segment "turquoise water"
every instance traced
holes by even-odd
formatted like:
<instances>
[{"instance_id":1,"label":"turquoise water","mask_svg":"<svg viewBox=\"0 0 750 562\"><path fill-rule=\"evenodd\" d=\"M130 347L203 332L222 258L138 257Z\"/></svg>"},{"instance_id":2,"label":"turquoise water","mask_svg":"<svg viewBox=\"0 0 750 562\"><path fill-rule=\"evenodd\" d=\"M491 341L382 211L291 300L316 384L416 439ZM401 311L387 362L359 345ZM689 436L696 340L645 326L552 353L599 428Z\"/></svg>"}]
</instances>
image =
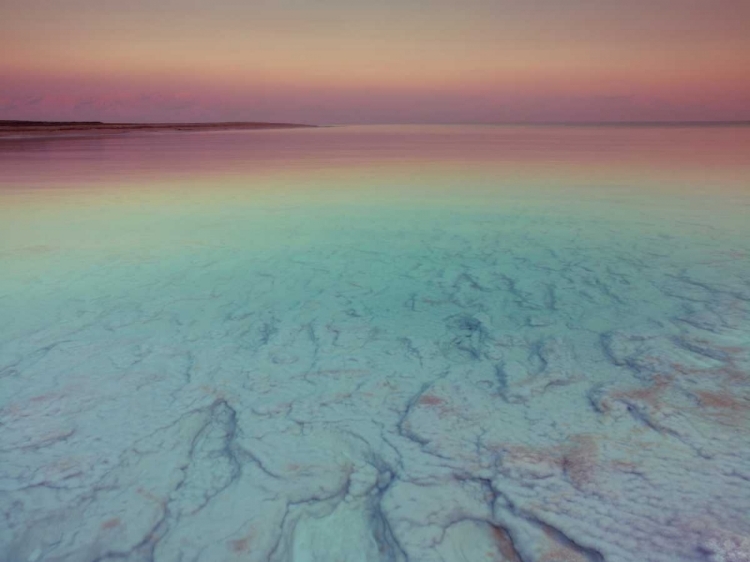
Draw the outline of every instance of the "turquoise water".
<instances>
[{"instance_id":1,"label":"turquoise water","mask_svg":"<svg viewBox=\"0 0 750 562\"><path fill-rule=\"evenodd\" d=\"M111 135L61 139L0 139L0 458L0 559L14 561L338 561L432 561L581 562L684 561L745 562L750 559L750 154L749 128L507 127L346 127L314 130Z\"/></svg>"}]
</instances>

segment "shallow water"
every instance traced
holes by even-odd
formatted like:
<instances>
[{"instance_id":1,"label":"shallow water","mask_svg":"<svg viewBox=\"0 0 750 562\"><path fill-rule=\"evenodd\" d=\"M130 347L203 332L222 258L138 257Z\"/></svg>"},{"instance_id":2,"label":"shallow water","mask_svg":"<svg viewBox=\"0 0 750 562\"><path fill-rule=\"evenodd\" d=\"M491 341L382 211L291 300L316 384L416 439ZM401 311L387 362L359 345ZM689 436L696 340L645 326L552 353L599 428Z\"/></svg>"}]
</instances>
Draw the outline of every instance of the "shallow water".
<instances>
[{"instance_id":1,"label":"shallow water","mask_svg":"<svg viewBox=\"0 0 750 562\"><path fill-rule=\"evenodd\" d=\"M0 139L0 547L1 560L18 561L482 561L530 562L739 561L750 560L750 152L750 127L389 127L273 131L142 134L39 139Z\"/></svg>"}]
</instances>

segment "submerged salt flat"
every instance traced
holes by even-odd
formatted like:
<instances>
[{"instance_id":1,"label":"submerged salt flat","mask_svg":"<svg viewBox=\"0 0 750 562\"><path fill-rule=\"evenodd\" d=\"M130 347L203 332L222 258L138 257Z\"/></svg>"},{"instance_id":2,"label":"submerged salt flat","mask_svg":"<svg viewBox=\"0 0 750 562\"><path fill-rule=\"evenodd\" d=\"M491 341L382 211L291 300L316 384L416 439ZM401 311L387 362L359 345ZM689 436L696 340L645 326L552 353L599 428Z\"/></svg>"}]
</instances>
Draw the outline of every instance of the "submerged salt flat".
<instances>
[{"instance_id":1,"label":"submerged salt flat","mask_svg":"<svg viewBox=\"0 0 750 562\"><path fill-rule=\"evenodd\" d=\"M344 128L327 130L138 137L0 145L0 161L10 170L0 189L0 501L0 559L17 561L251 561L689 561L738 562L750 560L750 172L740 155L750 149L750 129L650 130L455 128Z\"/></svg>"}]
</instances>

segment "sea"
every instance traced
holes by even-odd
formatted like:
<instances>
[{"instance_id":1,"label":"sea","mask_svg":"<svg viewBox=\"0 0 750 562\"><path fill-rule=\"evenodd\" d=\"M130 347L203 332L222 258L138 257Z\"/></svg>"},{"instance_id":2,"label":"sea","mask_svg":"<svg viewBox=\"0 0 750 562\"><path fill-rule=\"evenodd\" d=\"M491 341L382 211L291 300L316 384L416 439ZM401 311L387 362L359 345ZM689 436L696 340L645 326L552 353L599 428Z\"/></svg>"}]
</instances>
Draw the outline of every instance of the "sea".
<instances>
[{"instance_id":1,"label":"sea","mask_svg":"<svg viewBox=\"0 0 750 562\"><path fill-rule=\"evenodd\" d=\"M339 126L297 129L85 133L0 139L0 561L11 562L313 562L747 562L750 558L750 127L743 125L415 125Z\"/></svg>"}]
</instances>

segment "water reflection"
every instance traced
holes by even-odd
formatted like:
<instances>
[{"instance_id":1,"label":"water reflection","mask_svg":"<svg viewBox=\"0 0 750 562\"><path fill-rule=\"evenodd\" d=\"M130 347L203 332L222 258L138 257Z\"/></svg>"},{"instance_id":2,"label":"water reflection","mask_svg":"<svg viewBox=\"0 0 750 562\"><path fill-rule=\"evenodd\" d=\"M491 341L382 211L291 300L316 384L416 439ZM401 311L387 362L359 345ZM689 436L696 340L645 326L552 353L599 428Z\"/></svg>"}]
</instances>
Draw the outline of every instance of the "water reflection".
<instances>
[{"instance_id":1,"label":"water reflection","mask_svg":"<svg viewBox=\"0 0 750 562\"><path fill-rule=\"evenodd\" d=\"M91 562L111 559L220 562L241 560L516 561L698 562L747 559L750 499L750 312L749 129L743 128L406 127L351 127L314 130L120 135L69 139L0 140L0 498L9 507L0 533L0 559Z\"/></svg>"}]
</instances>

